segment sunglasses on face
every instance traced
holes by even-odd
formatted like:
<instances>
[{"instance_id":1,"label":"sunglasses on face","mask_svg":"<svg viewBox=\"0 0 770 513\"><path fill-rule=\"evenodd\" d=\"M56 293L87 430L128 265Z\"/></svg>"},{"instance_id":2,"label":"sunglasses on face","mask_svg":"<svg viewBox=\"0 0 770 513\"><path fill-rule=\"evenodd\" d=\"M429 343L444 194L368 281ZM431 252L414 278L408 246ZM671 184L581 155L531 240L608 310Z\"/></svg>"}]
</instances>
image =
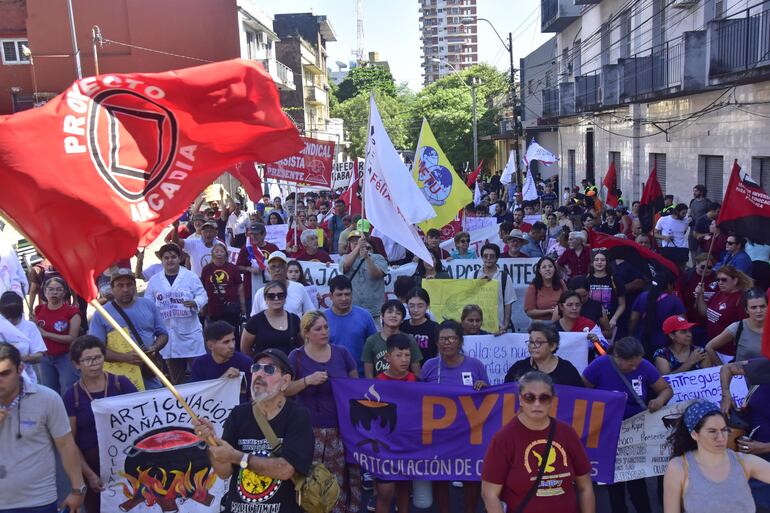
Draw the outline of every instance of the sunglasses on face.
<instances>
[{"instance_id":1,"label":"sunglasses on face","mask_svg":"<svg viewBox=\"0 0 770 513\"><path fill-rule=\"evenodd\" d=\"M265 295L266 299L271 300L280 300L285 298L286 294L282 292L278 293L266 293Z\"/></svg>"},{"instance_id":2,"label":"sunglasses on face","mask_svg":"<svg viewBox=\"0 0 770 513\"><path fill-rule=\"evenodd\" d=\"M277 366L273 364L264 364L256 363L251 366L251 373L255 373L261 370L267 375L272 375L277 371Z\"/></svg>"},{"instance_id":3,"label":"sunglasses on face","mask_svg":"<svg viewBox=\"0 0 770 513\"><path fill-rule=\"evenodd\" d=\"M462 243L469 243L470 240L468 239L459 239L459 242Z\"/></svg>"},{"instance_id":4,"label":"sunglasses on face","mask_svg":"<svg viewBox=\"0 0 770 513\"><path fill-rule=\"evenodd\" d=\"M729 278L721 277L723 278L718 278L717 281L721 283L724 283L729 281Z\"/></svg>"},{"instance_id":5,"label":"sunglasses on face","mask_svg":"<svg viewBox=\"0 0 770 513\"><path fill-rule=\"evenodd\" d=\"M726 241L726 245L734 245L735 243L735 241L728 241L730 240Z\"/></svg>"},{"instance_id":6,"label":"sunglasses on face","mask_svg":"<svg viewBox=\"0 0 770 513\"><path fill-rule=\"evenodd\" d=\"M532 404L536 402L536 401L542 404L547 404L551 402L554 396L550 394L544 394L536 395L532 393L526 393L524 394L520 394L520 397L523 402L527 404Z\"/></svg>"}]
</instances>

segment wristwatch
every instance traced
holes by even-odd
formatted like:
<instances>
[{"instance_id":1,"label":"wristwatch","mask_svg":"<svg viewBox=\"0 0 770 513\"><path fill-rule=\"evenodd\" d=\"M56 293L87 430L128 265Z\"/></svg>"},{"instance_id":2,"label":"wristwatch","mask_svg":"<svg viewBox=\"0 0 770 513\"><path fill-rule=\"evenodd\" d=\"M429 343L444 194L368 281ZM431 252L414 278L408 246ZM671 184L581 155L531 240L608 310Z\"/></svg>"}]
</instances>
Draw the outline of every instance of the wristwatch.
<instances>
[{"instance_id":1,"label":"wristwatch","mask_svg":"<svg viewBox=\"0 0 770 513\"><path fill-rule=\"evenodd\" d=\"M248 467L248 462L250 454L251 453L245 452L247 453L244 453L240 461L239 465L241 469L247 469Z\"/></svg>"},{"instance_id":2,"label":"wristwatch","mask_svg":"<svg viewBox=\"0 0 770 513\"><path fill-rule=\"evenodd\" d=\"M82 496L86 494L87 490L87 486L84 484L78 488L72 488L70 492L74 495Z\"/></svg>"}]
</instances>

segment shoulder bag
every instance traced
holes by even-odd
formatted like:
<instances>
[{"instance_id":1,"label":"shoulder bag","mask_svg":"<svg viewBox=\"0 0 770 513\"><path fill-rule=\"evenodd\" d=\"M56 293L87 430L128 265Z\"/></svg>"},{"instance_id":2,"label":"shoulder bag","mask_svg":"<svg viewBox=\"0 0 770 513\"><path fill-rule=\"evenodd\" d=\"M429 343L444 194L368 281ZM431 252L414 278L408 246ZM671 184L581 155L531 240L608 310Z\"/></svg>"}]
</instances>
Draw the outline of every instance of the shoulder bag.
<instances>
[{"instance_id":1,"label":"shoulder bag","mask_svg":"<svg viewBox=\"0 0 770 513\"><path fill-rule=\"evenodd\" d=\"M332 510L340 495L340 487L334 475L321 463L313 463L307 477L295 472L292 478L295 487L296 501L301 508L308 513L328 513ZM270 444L274 454L278 455L281 445L268 420L259 409L256 404L252 404L252 411L255 419L265 437Z\"/></svg>"},{"instance_id":2,"label":"shoulder bag","mask_svg":"<svg viewBox=\"0 0 770 513\"><path fill-rule=\"evenodd\" d=\"M643 411L647 409L647 406L643 400L636 391L625 376L620 370L612 357L613 356L608 356L613 368L623 382L627 389L635 400L637 404L641 407Z\"/></svg>"},{"instance_id":3,"label":"shoulder bag","mask_svg":"<svg viewBox=\"0 0 770 513\"><path fill-rule=\"evenodd\" d=\"M121 317L125 321L126 325L130 332L136 343L142 350L146 352L148 348L147 348L132 321L123 309L113 300L110 302L116 311ZM153 362L159 370L163 371L163 358L157 350L151 353L145 353ZM155 375L153 371L143 363L140 366L143 377L154 377Z\"/></svg>"}]
</instances>

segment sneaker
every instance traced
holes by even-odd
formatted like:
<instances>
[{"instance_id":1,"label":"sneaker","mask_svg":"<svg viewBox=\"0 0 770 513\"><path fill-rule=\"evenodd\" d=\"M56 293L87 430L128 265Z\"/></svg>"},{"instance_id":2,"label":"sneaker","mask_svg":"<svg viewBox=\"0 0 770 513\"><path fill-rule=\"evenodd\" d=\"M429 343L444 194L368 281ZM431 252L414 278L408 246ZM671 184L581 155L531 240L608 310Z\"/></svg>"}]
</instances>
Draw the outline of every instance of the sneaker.
<instances>
[{"instance_id":1,"label":"sneaker","mask_svg":"<svg viewBox=\"0 0 770 513\"><path fill-rule=\"evenodd\" d=\"M366 506L367 511L371 512L375 512L376 508L376 496L372 495L369 499Z\"/></svg>"},{"instance_id":2,"label":"sneaker","mask_svg":"<svg viewBox=\"0 0 770 513\"><path fill-rule=\"evenodd\" d=\"M451 484L454 488L463 488L463 483L460 481L452 481Z\"/></svg>"},{"instance_id":3,"label":"sneaker","mask_svg":"<svg viewBox=\"0 0 770 513\"><path fill-rule=\"evenodd\" d=\"M362 478L362 489L365 491L373 491L374 487L374 480L372 474L368 472L364 472Z\"/></svg>"}]
</instances>

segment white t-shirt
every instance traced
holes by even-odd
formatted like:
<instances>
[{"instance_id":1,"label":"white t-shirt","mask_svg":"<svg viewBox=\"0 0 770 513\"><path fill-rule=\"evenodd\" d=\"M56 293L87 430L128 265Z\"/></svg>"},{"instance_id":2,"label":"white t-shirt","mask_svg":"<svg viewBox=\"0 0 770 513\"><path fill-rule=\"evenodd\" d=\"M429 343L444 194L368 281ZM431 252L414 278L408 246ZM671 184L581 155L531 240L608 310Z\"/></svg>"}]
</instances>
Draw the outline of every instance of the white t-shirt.
<instances>
[{"instance_id":1,"label":"white t-shirt","mask_svg":"<svg viewBox=\"0 0 770 513\"><path fill-rule=\"evenodd\" d=\"M675 219L671 215L661 217L656 224L655 230L660 232L664 236L672 237L672 242L662 241L662 247L675 247L684 248L688 247L686 236L685 236L688 228L688 224L686 220Z\"/></svg>"},{"instance_id":2,"label":"white t-shirt","mask_svg":"<svg viewBox=\"0 0 770 513\"><path fill-rule=\"evenodd\" d=\"M242 211L238 216L234 212L230 214L227 221L226 228L232 230L233 235L245 234L249 223L249 217L246 212Z\"/></svg>"},{"instance_id":3,"label":"white t-shirt","mask_svg":"<svg viewBox=\"0 0 770 513\"><path fill-rule=\"evenodd\" d=\"M20 346L16 345L23 357L40 352L46 352L47 348L37 326L32 322L23 318L15 327L29 339L29 345L26 353ZM32 365L26 363L24 367L24 373L31 383L37 383L37 376Z\"/></svg>"},{"instance_id":4,"label":"white t-shirt","mask_svg":"<svg viewBox=\"0 0 770 513\"><path fill-rule=\"evenodd\" d=\"M195 239L191 240L189 238L185 240L184 252L190 256L190 270L200 278L202 269L212 260L211 252L214 244L217 240L213 241L211 247L207 247L201 239Z\"/></svg>"}]
</instances>

